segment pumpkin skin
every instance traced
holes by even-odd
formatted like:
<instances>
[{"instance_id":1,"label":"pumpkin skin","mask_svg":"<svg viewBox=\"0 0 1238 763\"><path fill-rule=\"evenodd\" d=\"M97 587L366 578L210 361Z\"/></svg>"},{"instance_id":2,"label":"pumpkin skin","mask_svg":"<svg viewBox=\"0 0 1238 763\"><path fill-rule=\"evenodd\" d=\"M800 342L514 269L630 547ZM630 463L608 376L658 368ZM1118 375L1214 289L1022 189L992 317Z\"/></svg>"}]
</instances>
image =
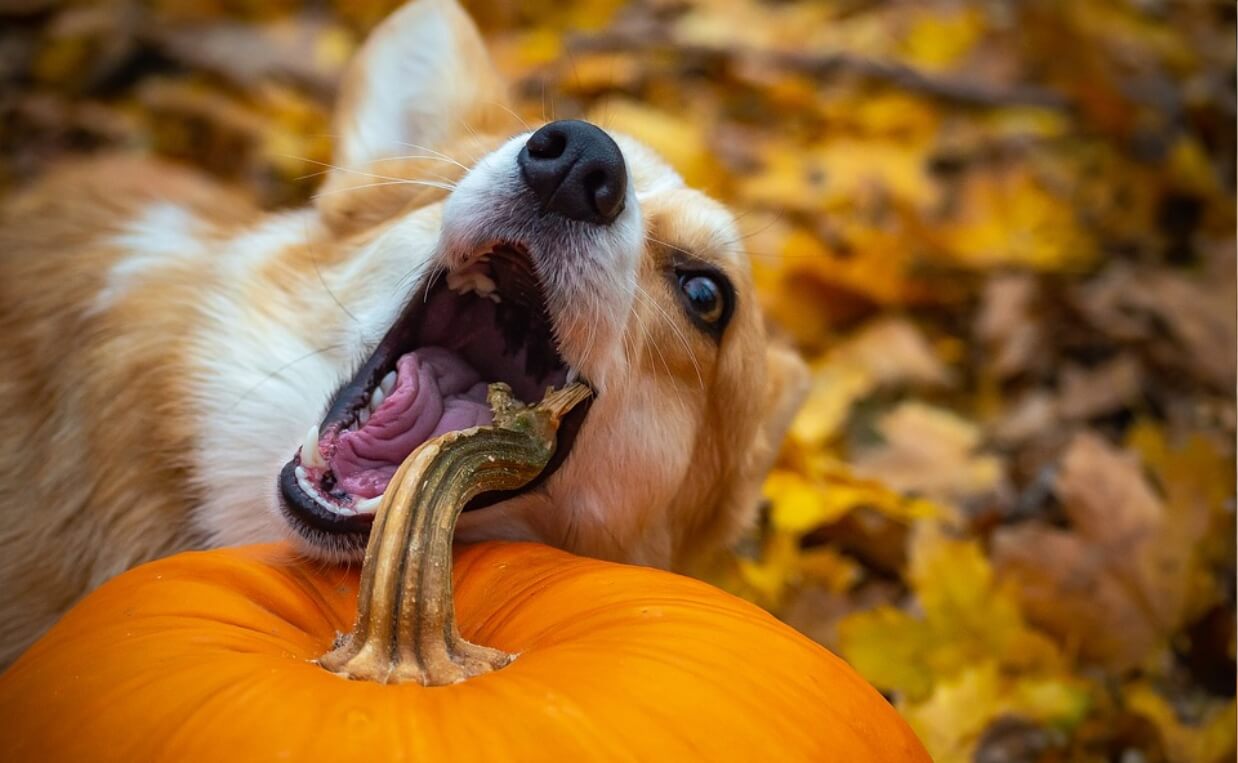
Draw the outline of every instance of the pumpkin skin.
<instances>
[{"instance_id":1,"label":"pumpkin skin","mask_svg":"<svg viewBox=\"0 0 1238 763\"><path fill-rule=\"evenodd\" d=\"M488 543L456 550L454 573L456 613L465 638L520 654L514 663L498 671L450 686L386 685L340 678L314 663L354 621L358 573L298 559L287 546L273 545L183 554L137 568L112 580L82 601L0 678L0 731L7 759L48 761L409 760L712 760L929 761L920 743L890 705L844 662L755 606L693 579L655 570L587 559L535 544Z\"/></svg>"}]
</instances>

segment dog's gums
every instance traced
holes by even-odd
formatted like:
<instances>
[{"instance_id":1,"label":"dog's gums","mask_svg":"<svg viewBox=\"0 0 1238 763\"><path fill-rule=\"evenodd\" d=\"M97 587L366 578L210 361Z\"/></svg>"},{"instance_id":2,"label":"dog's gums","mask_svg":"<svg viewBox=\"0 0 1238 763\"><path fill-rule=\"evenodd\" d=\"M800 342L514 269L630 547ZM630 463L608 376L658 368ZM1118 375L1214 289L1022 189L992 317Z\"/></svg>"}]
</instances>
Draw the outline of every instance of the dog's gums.
<instances>
[{"instance_id":1,"label":"dog's gums","mask_svg":"<svg viewBox=\"0 0 1238 763\"><path fill-rule=\"evenodd\" d=\"M517 399L532 404L548 390L576 382L578 375L559 354L541 280L534 263L521 246L500 244L467 260L459 269L433 273L423 288L419 289L354 377L338 392L322 422L310 428L300 447L283 469L280 485L289 519L323 532L364 535L396 470L418 446L439 435L489 424L493 419L486 392L492 383L505 383ZM535 483L547 478L567 455L588 405L584 405L565 422L557 456ZM509 496L497 491L477 497L468 508L480 508Z\"/></svg>"}]
</instances>

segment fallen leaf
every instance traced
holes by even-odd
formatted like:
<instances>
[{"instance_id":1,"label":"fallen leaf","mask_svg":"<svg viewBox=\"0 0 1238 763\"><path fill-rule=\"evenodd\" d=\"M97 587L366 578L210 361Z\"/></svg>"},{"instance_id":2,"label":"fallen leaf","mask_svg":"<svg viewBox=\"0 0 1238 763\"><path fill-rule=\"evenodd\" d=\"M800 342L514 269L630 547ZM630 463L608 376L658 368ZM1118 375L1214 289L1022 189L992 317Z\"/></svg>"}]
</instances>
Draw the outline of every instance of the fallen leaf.
<instances>
[{"instance_id":1,"label":"fallen leaf","mask_svg":"<svg viewBox=\"0 0 1238 763\"><path fill-rule=\"evenodd\" d=\"M827 355L827 363L849 365L864 369L876 385L883 387L899 385L945 386L951 382L951 374L917 326L907 319L895 317L887 317L870 322L854 334L834 347Z\"/></svg>"},{"instance_id":2,"label":"fallen leaf","mask_svg":"<svg viewBox=\"0 0 1238 763\"><path fill-rule=\"evenodd\" d=\"M1068 364L1062 371L1056 412L1067 419L1084 420L1118 412L1135 404L1140 398L1142 391L1142 372L1138 363L1132 356L1124 355L1090 370Z\"/></svg>"},{"instance_id":3,"label":"fallen leaf","mask_svg":"<svg viewBox=\"0 0 1238 763\"><path fill-rule=\"evenodd\" d=\"M922 495L941 502L959 504L999 489L1003 480L1003 465L999 458L979 452L981 432L977 426L952 413L917 402L904 402L878 422L878 429L885 442L881 446L863 451L853 459L857 474L881 480L893 488L906 493Z\"/></svg>"},{"instance_id":4,"label":"fallen leaf","mask_svg":"<svg viewBox=\"0 0 1238 763\"><path fill-rule=\"evenodd\" d=\"M1013 589L997 580L983 552L975 542L949 539L932 523L920 523L914 540L908 581L916 597L916 611L884 606L847 616L838 625L840 651L863 675L883 690L895 692L897 703L937 761L968 761L983 731L993 719L1012 714L1068 726L1081 721L1090 703L1087 686L1064 671L1065 662L1050 642L1025 623Z\"/></svg>"},{"instance_id":5,"label":"fallen leaf","mask_svg":"<svg viewBox=\"0 0 1238 763\"><path fill-rule=\"evenodd\" d=\"M982 734L994 720L1001 718L1023 718L1039 723L1071 726L1078 723L1089 708L1088 692L1082 682L1065 675L1057 678L1021 678L1004 675L996 661L988 660L969 667L956 676L941 682L924 702L906 705L902 711L937 763L972 763Z\"/></svg>"},{"instance_id":6,"label":"fallen leaf","mask_svg":"<svg viewBox=\"0 0 1238 763\"><path fill-rule=\"evenodd\" d=\"M1164 504L1145 479L1136 460L1091 433L1082 433L1073 440L1063 457L1055 488L1072 526L1066 530L1032 522L998 530L993 539L993 561L1004 577L1015 582L1028 617L1085 657L1120 671L1139 665L1183 623L1200 529L1199 522L1171 523Z\"/></svg>"},{"instance_id":7,"label":"fallen leaf","mask_svg":"<svg viewBox=\"0 0 1238 763\"><path fill-rule=\"evenodd\" d=\"M1000 275L989 279L985 284L975 324L976 335L985 351L984 365L998 379L1005 379L1028 372L1035 363L1044 361L1045 341L1044 330L1036 313L1039 288L1034 276L1026 273Z\"/></svg>"},{"instance_id":8,"label":"fallen leaf","mask_svg":"<svg viewBox=\"0 0 1238 763\"><path fill-rule=\"evenodd\" d=\"M1220 763L1234 760L1237 741L1235 732L1238 715L1234 700L1212 700L1193 722L1185 721L1168 701L1146 682L1136 682L1123 688L1123 692L1127 705L1135 712L1151 720L1159 731L1171 763Z\"/></svg>"},{"instance_id":9,"label":"fallen leaf","mask_svg":"<svg viewBox=\"0 0 1238 763\"><path fill-rule=\"evenodd\" d=\"M1227 394L1232 393L1238 374L1234 352L1229 351L1238 341L1238 323L1235 318L1232 280L1204 284L1182 274L1163 269L1137 268L1115 264L1082 289L1076 301L1080 310L1099 328L1117 339L1140 343L1153 359L1171 368L1183 371Z\"/></svg>"}]
</instances>

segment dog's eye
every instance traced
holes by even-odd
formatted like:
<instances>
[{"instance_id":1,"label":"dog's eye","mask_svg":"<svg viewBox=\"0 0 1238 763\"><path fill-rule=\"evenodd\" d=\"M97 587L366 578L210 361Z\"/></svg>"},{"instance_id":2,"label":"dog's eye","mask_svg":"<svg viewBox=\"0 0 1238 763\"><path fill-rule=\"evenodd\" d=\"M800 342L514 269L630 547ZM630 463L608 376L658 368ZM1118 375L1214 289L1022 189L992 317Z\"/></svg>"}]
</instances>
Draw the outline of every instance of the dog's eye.
<instances>
[{"instance_id":1,"label":"dog's eye","mask_svg":"<svg viewBox=\"0 0 1238 763\"><path fill-rule=\"evenodd\" d=\"M707 324L716 325L726 313L726 302L725 291L716 276L700 273L680 273L679 284L689 306L698 317Z\"/></svg>"}]
</instances>

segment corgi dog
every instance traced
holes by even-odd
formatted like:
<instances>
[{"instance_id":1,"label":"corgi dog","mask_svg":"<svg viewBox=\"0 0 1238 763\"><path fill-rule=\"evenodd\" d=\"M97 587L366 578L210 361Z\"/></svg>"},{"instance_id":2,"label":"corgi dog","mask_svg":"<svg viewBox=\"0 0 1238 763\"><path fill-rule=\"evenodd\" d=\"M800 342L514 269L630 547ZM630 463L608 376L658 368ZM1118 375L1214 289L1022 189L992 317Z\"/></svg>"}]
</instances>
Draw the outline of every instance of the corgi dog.
<instances>
[{"instance_id":1,"label":"corgi dog","mask_svg":"<svg viewBox=\"0 0 1238 763\"><path fill-rule=\"evenodd\" d=\"M675 569L733 539L754 515L762 480L807 383L803 361L767 336L735 220L723 205L686 186L671 168L640 142L579 120L525 126L512 114L477 29L454 1L418 0L399 9L371 35L345 73L336 109L333 164L311 208L266 214L232 188L154 159L116 156L79 160L51 171L3 203L0 236L0 664L8 663L85 592L128 567L182 550L290 538L303 553L334 562L360 559L375 510L395 467L429 437L489 422L485 386L502 380L527 402L578 378L595 393L564 422L554 463L523 491L479 497L459 519L459 540L535 540L596 557Z\"/></svg>"}]
</instances>

